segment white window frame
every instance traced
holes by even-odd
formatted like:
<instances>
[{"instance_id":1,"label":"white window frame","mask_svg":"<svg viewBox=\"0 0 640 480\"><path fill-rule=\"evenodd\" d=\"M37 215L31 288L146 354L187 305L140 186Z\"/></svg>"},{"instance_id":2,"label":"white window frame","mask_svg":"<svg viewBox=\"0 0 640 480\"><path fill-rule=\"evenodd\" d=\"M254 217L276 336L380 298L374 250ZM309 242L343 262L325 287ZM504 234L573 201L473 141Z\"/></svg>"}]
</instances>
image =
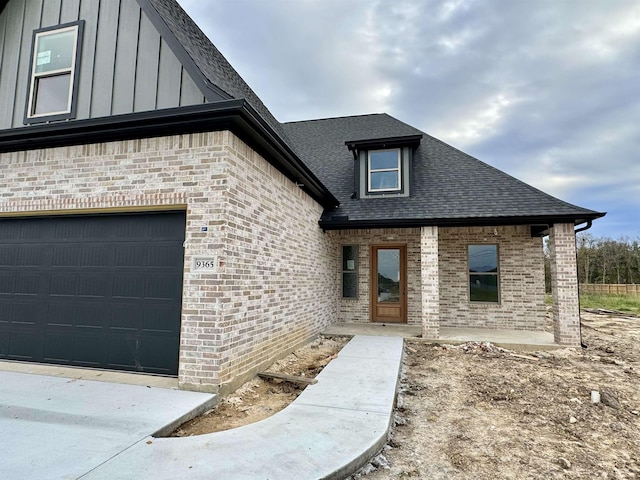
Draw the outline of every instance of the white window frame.
<instances>
[{"instance_id":1,"label":"white window frame","mask_svg":"<svg viewBox=\"0 0 640 480\"><path fill-rule=\"evenodd\" d=\"M75 80L78 50L80 24L75 24L70 26L42 31L34 33L34 38L32 48L32 60L29 91L29 96L26 117L27 120L60 115L66 115L71 113L73 108ZM37 50L39 39L48 35L59 34L68 31L74 31L75 37L71 59L71 64L69 68L61 69L39 73L36 73L37 63ZM57 75L70 74L67 108L65 110L35 114L36 88L37 80L41 78L59 76Z\"/></svg>"},{"instance_id":2,"label":"white window frame","mask_svg":"<svg viewBox=\"0 0 640 480\"><path fill-rule=\"evenodd\" d=\"M393 149L369 150L367 153L367 191L372 193L381 192L402 192L402 153L400 148L391 148ZM394 151L397 155L397 168L371 169L371 153L389 152L387 151ZM371 185L371 179L372 173L379 173L382 172L397 172L398 182L398 188L383 188L373 189Z\"/></svg>"}]
</instances>

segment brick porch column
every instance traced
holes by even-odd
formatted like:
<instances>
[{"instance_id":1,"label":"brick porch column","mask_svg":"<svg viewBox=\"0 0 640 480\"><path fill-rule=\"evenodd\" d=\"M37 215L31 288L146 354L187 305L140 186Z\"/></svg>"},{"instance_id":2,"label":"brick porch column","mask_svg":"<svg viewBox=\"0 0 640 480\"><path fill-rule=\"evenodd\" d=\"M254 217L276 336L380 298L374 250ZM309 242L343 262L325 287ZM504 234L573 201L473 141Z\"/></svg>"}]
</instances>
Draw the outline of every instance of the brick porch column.
<instances>
[{"instance_id":1,"label":"brick porch column","mask_svg":"<svg viewBox=\"0 0 640 480\"><path fill-rule=\"evenodd\" d=\"M439 280L438 257L438 227L421 227L421 279L422 313L422 334L423 338L432 338L434 339L439 337Z\"/></svg>"},{"instance_id":2,"label":"brick porch column","mask_svg":"<svg viewBox=\"0 0 640 480\"><path fill-rule=\"evenodd\" d=\"M578 285L577 274L575 236L573 224L556 224L550 229L549 246L551 265L551 280L553 303L554 333L554 339L556 343L564 345L580 346L580 322Z\"/></svg>"}]
</instances>

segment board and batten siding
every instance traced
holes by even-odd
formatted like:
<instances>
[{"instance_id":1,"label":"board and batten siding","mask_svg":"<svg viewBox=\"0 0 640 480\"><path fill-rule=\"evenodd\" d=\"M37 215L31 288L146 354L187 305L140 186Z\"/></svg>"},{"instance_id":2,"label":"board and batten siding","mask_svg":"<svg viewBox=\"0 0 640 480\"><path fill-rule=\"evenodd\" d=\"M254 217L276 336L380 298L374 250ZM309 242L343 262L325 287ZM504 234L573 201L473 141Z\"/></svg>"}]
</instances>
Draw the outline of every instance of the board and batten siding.
<instances>
[{"instance_id":1,"label":"board and batten siding","mask_svg":"<svg viewBox=\"0 0 640 480\"><path fill-rule=\"evenodd\" d=\"M77 96L77 120L205 103L206 97L135 0L11 0L0 14L0 129L23 127L30 75L30 59L33 30L81 20L85 21Z\"/></svg>"}]
</instances>

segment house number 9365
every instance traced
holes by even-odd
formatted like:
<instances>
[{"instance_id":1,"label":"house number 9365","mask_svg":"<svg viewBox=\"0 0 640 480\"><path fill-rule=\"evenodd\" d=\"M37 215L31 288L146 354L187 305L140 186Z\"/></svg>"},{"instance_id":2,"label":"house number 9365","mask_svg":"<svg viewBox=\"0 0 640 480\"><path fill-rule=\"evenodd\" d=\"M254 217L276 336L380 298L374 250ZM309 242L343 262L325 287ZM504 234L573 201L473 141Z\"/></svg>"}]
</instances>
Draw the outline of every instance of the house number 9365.
<instances>
[{"instance_id":1,"label":"house number 9365","mask_svg":"<svg viewBox=\"0 0 640 480\"><path fill-rule=\"evenodd\" d=\"M193 271L210 271L216 269L216 259L213 257L200 257L194 258L193 265Z\"/></svg>"}]
</instances>

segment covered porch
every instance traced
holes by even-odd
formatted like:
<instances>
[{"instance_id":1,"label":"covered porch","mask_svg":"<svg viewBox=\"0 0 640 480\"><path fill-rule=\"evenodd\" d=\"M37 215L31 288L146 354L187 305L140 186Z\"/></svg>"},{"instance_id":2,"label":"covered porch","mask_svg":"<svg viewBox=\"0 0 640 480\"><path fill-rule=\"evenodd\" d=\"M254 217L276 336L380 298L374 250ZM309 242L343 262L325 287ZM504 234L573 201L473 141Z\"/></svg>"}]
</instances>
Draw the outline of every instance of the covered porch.
<instances>
[{"instance_id":1,"label":"covered porch","mask_svg":"<svg viewBox=\"0 0 640 480\"><path fill-rule=\"evenodd\" d=\"M334 234L343 251L338 273L342 277L342 297L339 302L337 323L328 329L329 334L353 331L364 335L366 331L435 340L445 342L486 341L517 345L580 345L578 296L575 257L574 224L556 224L548 228L553 306L553 329L546 329L545 278L542 236L529 225L509 225L490 227L423 227L419 228L341 231ZM380 267L383 257L381 251L396 255L397 260L391 273ZM398 299L398 319L380 310L390 302L392 292ZM479 260L474 259L474 252L482 253ZM396 290L389 286L395 280Z\"/></svg>"}]
</instances>

